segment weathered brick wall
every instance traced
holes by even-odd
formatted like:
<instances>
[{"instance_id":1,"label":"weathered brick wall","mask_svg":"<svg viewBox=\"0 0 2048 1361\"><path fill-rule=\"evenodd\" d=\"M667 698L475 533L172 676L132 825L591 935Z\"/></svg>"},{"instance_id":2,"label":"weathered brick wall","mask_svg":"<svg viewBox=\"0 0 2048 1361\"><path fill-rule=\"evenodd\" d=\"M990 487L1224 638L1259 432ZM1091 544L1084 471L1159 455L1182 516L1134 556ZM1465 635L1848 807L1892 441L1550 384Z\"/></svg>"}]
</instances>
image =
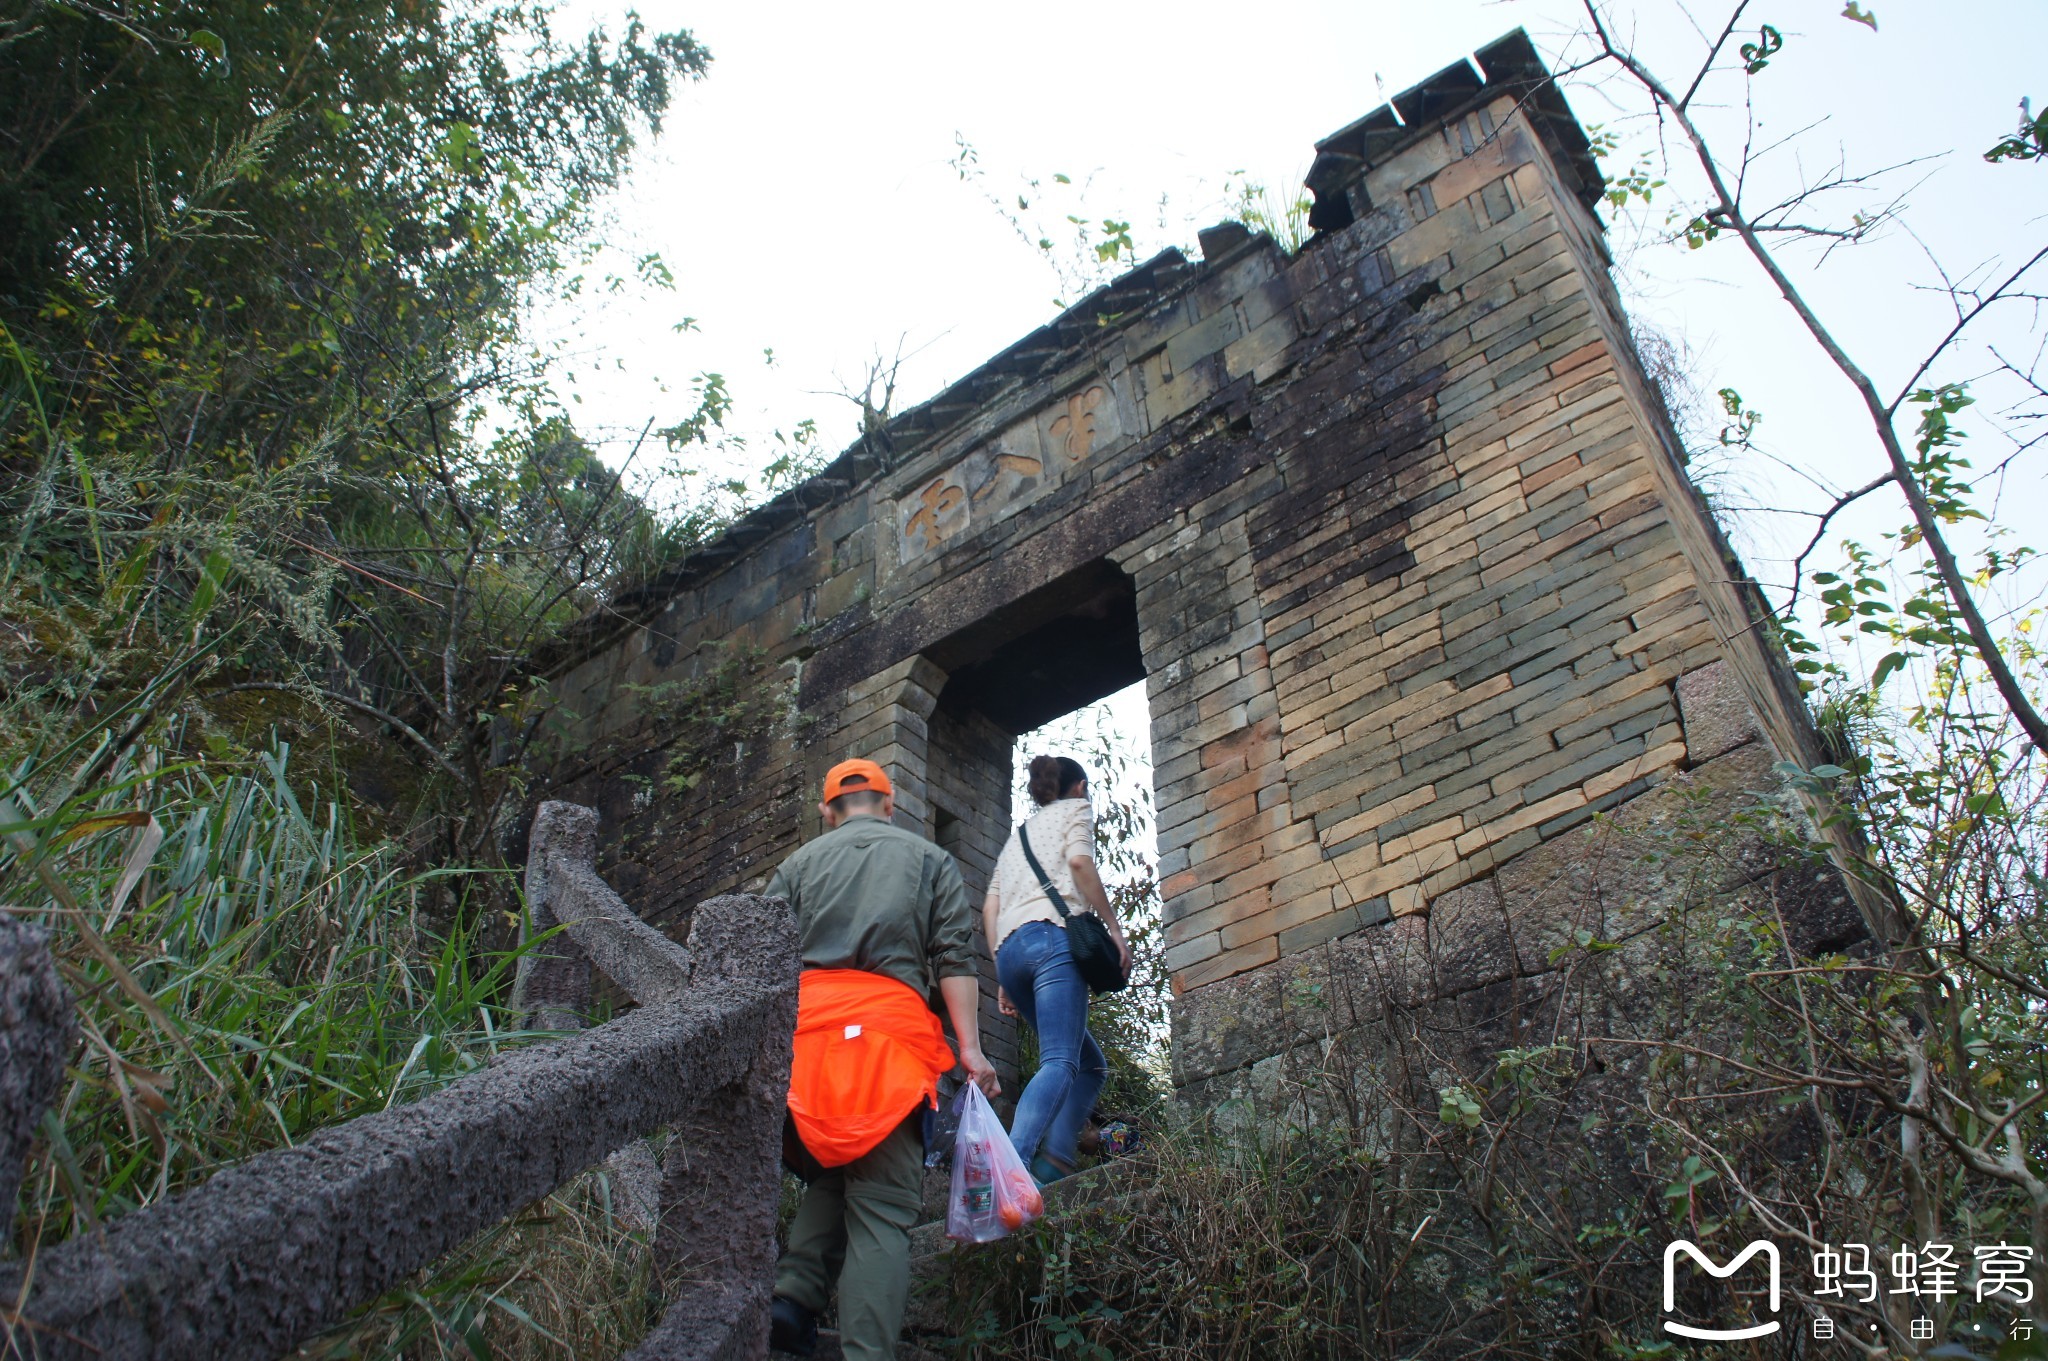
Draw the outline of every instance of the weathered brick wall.
<instances>
[{"instance_id":1,"label":"weathered brick wall","mask_svg":"<svg viewBox=\"0 0 2048 1361\"><path fill-rule=\"evenodd\" d=\"M1009 824L1007 737L1143 672L1149 692L1168 950L1184 1052L1211 1053L1199 1036L1305 951L1386 930L1711 757L1678 700L1687 689L1753 716L1779 753L1811 760L1814 739L1796 694L1753 623L1755 602L1686 478L1668 423L1632 352L1606 267L1586 143L1518 33L1479 54L1489 79L1455 66L1318 147L1316 238L1295 257L1238 229L1204 233L1204 263L1161 255L861 445L622 610L642 620L560 679L586 739L618 754L615 773L571 791L624 829L606 873L654 919L708 894L755 885L816 823L811 791L831 761L866 754L888 766L899 787L899 820L944 840L978 893ZM643 696L707 673L735 648L760 650L759 686L787 688L790 712L743 739L692 789L626 785L658 777L665 732ZM1206 1083L1224 1070L1190 1059L1181 1080Z\"/></svg>"},{"instance_id":2,"label":"weathered brick wall","mask_svg":"<svg viewBox=\"0 0 2048 1361\"><path fill-rule=\"evenodd\" d=\"M928 795L933 811L934 841L958 860L968 892L978 911L982 904L1010 825L1013 735L978 713L956 714L939 709L929 719ZM986 958L983 971L982 1024L987 1055L1005 1078L1015 1075L1017 1054L1012 1023L1000 1016L995 1001L997 986L992 958Z\"/></svg>"}]
</instances>

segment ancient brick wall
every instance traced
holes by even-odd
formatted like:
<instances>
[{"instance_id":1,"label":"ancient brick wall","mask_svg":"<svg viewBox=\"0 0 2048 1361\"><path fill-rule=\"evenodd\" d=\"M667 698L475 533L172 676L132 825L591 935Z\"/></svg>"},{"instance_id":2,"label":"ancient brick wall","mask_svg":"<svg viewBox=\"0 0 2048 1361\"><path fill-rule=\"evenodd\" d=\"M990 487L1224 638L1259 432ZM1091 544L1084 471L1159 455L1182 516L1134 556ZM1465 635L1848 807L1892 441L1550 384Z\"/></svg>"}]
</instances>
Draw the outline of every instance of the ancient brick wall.
<instances>
[{"instance_id":1,"label":"ancient brick wall","mask_svg":"<svg viewBox=\"0 0 2048 1361\"><path fill-rule=\"evenodd\" d=\"M569 791L623 829L606 873L657 922L703 896L756 884L816 825L812 789L832 761L866 754L892 770L901 820L953 848L977 893L1009 824L1007 739L1143 675L1149 693L1169 963L1175 975L1182 1082L1204 1083L1260 1057L1200 1037L1308 950L1385 931L1712 757L1683 698L1758 725L1781 755L1815 759L1804 708L1753 622L1755 601L1692 489L1655 393L1640 371L1608 276L1587 143L1519 33L1417 87L1318 146L1316 237L1296 255L1232 226L1205 233L1201 264L1167 251L880 432L608 617L633 619L558 681L586 742L620 755ZM750 685L790 701L687 790L659 785L666 731L643 697L730 665L736 648L759 658Z\"/></svg>"},{"instance_id":2,"label":"ancient brick wall","mask_svg":"<svg viewBox=\"0 0 2048 1361\"><path fill-rule=\"evenodd\" d=\"M1011 752L1015 735L978 713L959 714L939 708L929 719L927 794L932 809L932 839L958 861L969 894L977 909L981 906L1011 823ZM996 982L993 959L985 959L983 968L982 1017L986 1052L999 1071L1013 1072L1017 1054L1011 1025L995 1009Z\"/></svg>"}]
</instances>

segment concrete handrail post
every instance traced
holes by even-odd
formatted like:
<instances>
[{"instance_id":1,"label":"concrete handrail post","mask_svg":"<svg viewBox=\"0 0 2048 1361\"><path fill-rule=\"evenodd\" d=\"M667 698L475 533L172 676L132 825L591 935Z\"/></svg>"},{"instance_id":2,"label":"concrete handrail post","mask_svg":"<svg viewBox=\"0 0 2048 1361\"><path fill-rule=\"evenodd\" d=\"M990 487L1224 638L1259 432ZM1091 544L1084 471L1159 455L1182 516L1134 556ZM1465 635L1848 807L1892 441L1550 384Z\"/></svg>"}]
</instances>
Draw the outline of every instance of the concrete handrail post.
<instances>
[{"instance_id":1,"label":"concrete handrail post","mask_svg":"<svg viewBox=\"0 0 2048 1361\"><path fill-rule=\"evenodd\" d=\"M59 979L43 929L0 917L0 1205L4 1205L11 1221L26 1157L41 1122L58 1093L65 1061L76 1031L70 996Z\"/></svg>"},{"instance_id":2,"label":"concrete handrail post","mask_svg":"<svg viewBox=\"0 0 2048 1361\"><path fill-rule=\"evenodd\" d=\"M643 921L602 879L595 865L599 819L595 808L549 800L537 808L529 838L524 884L527 908L521 924L522 953L515 982L514 1003L528 1028L571 1032L584 1027L593 1003L593 966L619 985L641 1006L679 999L689 987L689 953ZM661 1173L653 1153L643 1142L622 1147L607 1160L606 1171L616 1191L614 1207L635 1228L652 1229L658 1221ZM562 927L545 942L534 944L538 935Z\"/></svg>"},{"instance_id":3,"label":"concrete handrail post","mask_svg":"<svg viewBox=\"0 0 2048 1361\"><path fill-rule=\"evenodd\" d=\"M569 1031L585 1026L592 1001L592 962L572 931L563 930L537 946L533 940L560 924L552 910L550 871L557 858L573 861L583 854L594 860L598 819L596 810L558 802L546 802L536 811L530 835L524 878L526 909L521 921L521 953L516 971L512 1002L532 1029Z\"/></svg>"},{"instance_id":4,"label":"concrete handrail post","mask_svg":"<svg viewBox=\"0 0 2048 1361\"><path fill-rule=\"evenodd\" d=\"M753 1358L765 1356L780 1129L795 1016L798 964L795 927L785 902L749 897L715 898L698 909L688 952L670 942L644 949L646 925L591 885L596 815L566 804L557 809L528 874L540 904L571 926L544 962L520 981L528 1006L564 1008L575 1032L554 1043L525 1046L419 1101L357 1117L218 1173L200 1186L39 1251L34 1264L0 1263L0 1298L19 1308L4 1344L8 1354L44 1361L264 1361L339 1323L349 1312L622 1148L664 1126L679 1129L664 1179L667 1207L656 1239L661 1281L676 1303L641 1355L669 1358ZM70 1007L38 930L0 921L0 1173L11 1196L33 1131L56 1093L72 1032ZM583 1029L575 975L592 963L566 947L578 921L594 918L592 939L627 943L637 960L625 969L655 999L597 1028Z\"/></svg>"},{"instance_id":5,"label":"concrete handrail post","mask_svg":"<svg viewBox=\"0 0 2048 1361\"><path fill-rule=\"evenodd\" d=\"M630 1361L753 1361L767 1355L768 1317L776 1252L775 1219L780 1179L780 1150L800 973L794 917L783 900L736 896L709 899L697 908L689 938L693 987L719 991L745 984L775 995L775 1023L763 1028L753 1062L739 1080L676 1127L667 1155L654 1257L657 1285L672 1303L664 1318Z\"/></svg>"},{"instance_id":6,"label":"concrete handrail post","mask_svg":"<svg viewBox=\"0 0 2048 1361\"><path fill-rule=\"evenodd\" d=\"M536 1029L580 1029L592 1002L592 967L602 972L642 1006L679 998L690 985L690 952L647 924L606 884L596 868L597 812L588 807L552 801L539 805L530 837L525 882L528 909L522 932L522 944L559 925L566 929L523 955L515 985L515 1004L525 1009Z\"/></svg>"}]
</instances>

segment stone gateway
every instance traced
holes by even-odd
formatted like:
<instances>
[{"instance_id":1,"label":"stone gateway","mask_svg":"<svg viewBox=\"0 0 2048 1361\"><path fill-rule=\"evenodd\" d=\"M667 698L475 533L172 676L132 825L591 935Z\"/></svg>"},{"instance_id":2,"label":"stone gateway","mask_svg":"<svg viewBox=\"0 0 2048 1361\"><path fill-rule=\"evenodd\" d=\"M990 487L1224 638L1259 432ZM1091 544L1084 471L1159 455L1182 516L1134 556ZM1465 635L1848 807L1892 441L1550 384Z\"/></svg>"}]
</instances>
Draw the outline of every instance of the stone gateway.
<instances>
[{"instance_id":1,"label":"stone gateway","mask_svg":"<svg viewBox=\"0 0 2048 1361\"><path fill-rule=\"evenodd\" d=\"M1490 939L1537 902L1516 887L1569 875L1574 831L1605 810L1624 820L1676 782L1727 788L1767 777L1771 754L1812 766L1822 759L1797 689L1758 623L1764 612L1690 482L1669 419L1632 346L1595 211L1603 187L1584 136L1525 36L1516 31L1317 145L1312 239L1295 255L1233 223L1203 233L1200 262L1168 250L1099 291L931 400L872 431L820 475L759 510L665 577L592 620L556 689L591 757L558 795L602 808L607 878L654 923L677 933L690 904L757 883L812 830L808 792L835 760L866 755L891 772L902 820L956 855L971 891L980 894L1007 831L1013 736L1142 678L1149 698L1167 951L1176 997L1175 1079L1190 1098L1252 1090L1247 1076L1303 1038L1276 1023L1285 979L1359 965L1421 934L1456 953L1483 897ZM661 700L720 678L760 719L748 725ZM718 742L706 767L679 773L670 754L687 727ZM1525 970L1512 941L1471 966L1470 988ZM1855 916L1832 887L1815 911L1853 935Z\"/></svg>"}]
</instances>

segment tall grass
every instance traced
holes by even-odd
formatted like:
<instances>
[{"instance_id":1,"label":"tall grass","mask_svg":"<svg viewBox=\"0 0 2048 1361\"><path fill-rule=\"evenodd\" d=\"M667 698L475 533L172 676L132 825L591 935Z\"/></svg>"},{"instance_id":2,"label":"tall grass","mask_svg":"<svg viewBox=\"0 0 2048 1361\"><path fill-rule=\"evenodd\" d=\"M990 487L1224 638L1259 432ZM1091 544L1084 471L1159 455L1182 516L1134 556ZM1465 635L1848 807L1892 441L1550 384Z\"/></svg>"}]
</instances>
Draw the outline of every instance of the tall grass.
<instances>
[{"instance_id":1,"label":"tall grass","mask_svg":"<svg viewBox=\"0 0 2048 1361\"><path fill-rule=\"evenodd\" d=\"M1169 1120L1153 1130L1147 1144L1099 1198L1062 1197L1055 1213L1012 1241L1005 1252L951 1252L944 1277L932 1284L940 1313L958 1328L947 1349L954 1356L984 1358L1072 1357L1084 1361L1139 1357L1173 1361L1242 1356L1290 1361L1419 1354L1395 1344L1416 1342L1402 1292L1411 1224L1399 1222L1383 1162L1373 1159L1341 1129L1291 1130L1261 1140L1217 1139L1211 1131Z\"/></svg>"},{"instance_id":2,"label":"tall grass","mask_svg":"<svg viewBox=\"0 0 2048 1361\"><path fill-rule=\"evenodd\" d=\"M63 798L61 781L25 757L0 787L0 902L12 916L45 924L76 1005L82 1038L27 1170L8 1245L20 1257L185 1190L223 1167L361 1114L413 1100L484 1064L502 1046L530 1038L504 1008L513 957L481 950L463 874L408 872L390 843L359 844L346 807L292 780L289 747L277 744L239 774L171 763L154 747L117 762L86 794ZM645 1245L612 1219L602 1184L572 1186L466 1247L309 1354L336 1355L577 1355L593 1325L604 1336L638 1329L645 1313Z\"/></svg>"},{"instance_id":3,"label":"tall grass","mask_svg":"<svg viewBox=\"0 0 2048 1361\"><path fill-rule=\"evenodd\" d=\"M391 846L356 847L344 808L328 800L308 811L287 779L289 748L265 752L253 773L216 776L190 766L155 772L153 751L113 775L103 791L38 819L40 836L0 853L0 877L11 912L50 924L86 1040L50 1126L49 1153L28 1182L17 1247L24 1251L157 1201L252 1153L297 1142L313 1129L416 1096L483 1062L504 1022L490 1011L502 966L473 969L468 926L461 921L437 937L420 920L426 876L405 874ZM106 961L79 943L87 931L100 937L162 1012L157 1021L115 984ZM69 906L29 872L39 860L69 891ZM24 805L33 772L17 772L15 803Z\"/></svg>"}]
</instances>

